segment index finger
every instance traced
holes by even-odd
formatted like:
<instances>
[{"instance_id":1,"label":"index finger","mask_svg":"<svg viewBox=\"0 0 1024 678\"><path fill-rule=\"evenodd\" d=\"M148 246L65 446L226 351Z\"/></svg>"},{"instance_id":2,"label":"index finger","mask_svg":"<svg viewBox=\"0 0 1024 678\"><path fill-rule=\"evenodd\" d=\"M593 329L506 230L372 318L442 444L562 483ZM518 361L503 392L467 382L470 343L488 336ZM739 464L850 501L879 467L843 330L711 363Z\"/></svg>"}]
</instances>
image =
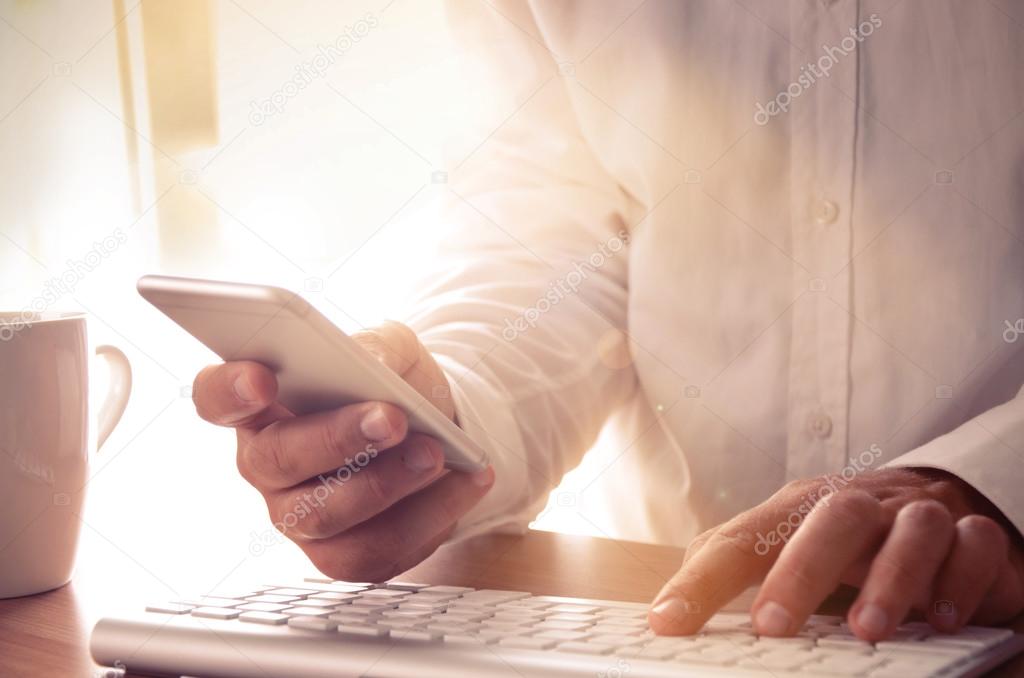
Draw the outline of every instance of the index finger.
<instances>
[{"instance_id":1,"label":"index finger","mask_svg":"<svg viewBox=\"0 0 1024 678\"><path fill-rule=\"evenodd\" d=\"M273 372L262 364L250 361L235 361L204 368L198 373L193 384L193 401L200 417L215 424L237 428L261 428L274 421L292 415L288 410L276 402L277 381Z\"/></svg>"},{"instance_id":2,"label":"index finger","mask_svg":"<svg viewBox=\"0 0 1024 678\"><path fill-rule=\"evenodd\" d=\"M760 581L770 569L777 557L779 548L760 548L762 543L768 543L764 535L778 534L777 529L794 510L789 501L782 501L780 497L774 497L725 523L707 539L701 548L688 559L657 595L648 616L649 625L658 635L688 635L698 632L714 613L750 586Z\"/></svg>"}]
</instances>

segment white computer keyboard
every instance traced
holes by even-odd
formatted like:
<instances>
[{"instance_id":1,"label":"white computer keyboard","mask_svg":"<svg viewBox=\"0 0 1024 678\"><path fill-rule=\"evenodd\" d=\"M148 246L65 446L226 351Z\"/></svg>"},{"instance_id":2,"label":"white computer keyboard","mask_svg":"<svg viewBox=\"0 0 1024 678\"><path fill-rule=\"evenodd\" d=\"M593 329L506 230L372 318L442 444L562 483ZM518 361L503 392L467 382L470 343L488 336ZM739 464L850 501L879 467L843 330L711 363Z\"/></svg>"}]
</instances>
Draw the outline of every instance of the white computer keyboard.
<instances>
[{"instance_id":1,"label":"white computer keyboard","mask_svg":"<svg viewBox=\"0 0 1024 678\"><path fill-rule=\"evenodd\" d=\"M833 675L887 677L980 675L1022 650L1024 637L1005 629L969 627L957 635L938 634L924 623L906 623L891 640L871 645L855 638L840 617L814 616L800 634L792 638L756 637L746 614L717 614L697 636L657 637L646 627L646 604L547 596L518 592L396 582L374 585L309 578L298 584L266 586L156 603L134 616L102 619L92 633L91 652L100 665L126 667L131 672L197 676L416 676L590 676L600 678L695 675L829 676Z\"/></svg>"}]
</instances>

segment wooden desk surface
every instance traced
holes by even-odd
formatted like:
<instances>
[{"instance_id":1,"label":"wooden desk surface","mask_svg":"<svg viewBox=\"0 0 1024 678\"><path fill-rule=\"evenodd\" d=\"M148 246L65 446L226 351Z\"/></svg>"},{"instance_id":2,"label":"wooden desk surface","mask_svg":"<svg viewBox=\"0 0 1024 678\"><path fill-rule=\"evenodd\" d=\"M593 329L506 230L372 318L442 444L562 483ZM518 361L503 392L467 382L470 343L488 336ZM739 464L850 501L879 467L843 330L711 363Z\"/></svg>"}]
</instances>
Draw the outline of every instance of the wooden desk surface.
<instances>
[{"instance_id":1,"label":"wooden desk surface","mask_svg":"<svg viewBox=\"0 0 1024 678\"><path fill-rule=\"evenodd\" d=\"M679 549L618 541L532 531L523 537L486 536L443 548L404 577L411 580L486 588L521 589L543 594L642 601L649 601L678 567L682 553ZM0 601L0 675L29 675L104 676L104 671L92 662L88 649L89 632L97 619L108 611L98 604L105 596L84 595L91 581L102 581L108 596L117 597L117 578L95 578L90 575L103 567L102 563L80 563L78 573L72 583L58 590L34 596ZM1024 675L1024 658L1020 657L994 674L1000 676ZM826 604L826 612L838 612L844 601L835 599ZM277 580L290 580L294 578L278 574Z\"/></svg>"}]
</instances>

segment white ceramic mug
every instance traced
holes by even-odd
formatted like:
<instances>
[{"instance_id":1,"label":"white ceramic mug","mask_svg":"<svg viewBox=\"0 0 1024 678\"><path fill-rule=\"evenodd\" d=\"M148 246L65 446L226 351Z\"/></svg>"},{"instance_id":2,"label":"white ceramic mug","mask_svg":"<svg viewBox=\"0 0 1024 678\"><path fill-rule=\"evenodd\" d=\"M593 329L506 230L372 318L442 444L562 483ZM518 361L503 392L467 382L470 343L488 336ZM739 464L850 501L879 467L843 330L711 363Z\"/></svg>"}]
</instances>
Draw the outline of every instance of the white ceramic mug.
<instances>
[{"instance_id":1,"label":"white ceramic mug","mask_svg":"<svg viewBox=\"0 0 1024 678\"><path fill-rule=\"evenodd\" d=\"M21 596L49 590L66 584L71 578L81 523L80 516L87 482L89 450L88 369L91 358L87 345L86 318L84 314L45 314L30 316L0 313L0 599ZM109 391L99 410L97 446L102 445L124 413L131 388L131 368L123 352L111 346L99 346L95 353L109 362L111 375Z\"/></svg>"}]
</instances>

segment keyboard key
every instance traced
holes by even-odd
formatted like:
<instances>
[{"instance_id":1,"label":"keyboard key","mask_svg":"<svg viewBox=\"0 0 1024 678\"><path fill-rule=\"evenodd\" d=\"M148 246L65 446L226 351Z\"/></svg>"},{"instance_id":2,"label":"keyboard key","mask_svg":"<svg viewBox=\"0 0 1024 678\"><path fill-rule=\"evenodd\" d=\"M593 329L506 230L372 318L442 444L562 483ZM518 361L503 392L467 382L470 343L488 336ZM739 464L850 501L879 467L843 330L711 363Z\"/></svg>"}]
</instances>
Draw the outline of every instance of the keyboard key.
<instances>
[{"instance_id":1,"label":"keyboard key","mask_svg":"<svg viewBox=\"0 0 1024 678\"><path fill-rule=\"evenodd\" d=\"M409 595L409 592L402 590L395 590L387 588L383 588L381 589L375 589L363 592L360 598L367 599L374 599L389 598L400 599Z\"/></svg>"},{"instance_id":2,"label":"keyboard key","mask_svg":"<svg viewBox=\"0 0 1024 678\"><path fill-rule=\"evenodd\" d=\"M902 627L897 629L885 640L894 641L911 641L922 640L930 636L932 634L927 634L915 629L907 629Z\"/></svg>"},{"instance_id":3,"label":"keyboard key","mask_svg":"<svg viewBox=\"0 0 1024 678\"><path fill-rule=\"evenodd\" d=\"M505 629L487 628L482 628L474 634L482 638L498 640L509 637L515 637L524 635L528 631L525 629L518 631L513 631Z\"/></svg>"},{"instance_id":4,"label":"keyboard key","mask_svg":"<svg viewBox=\"0 0 1024 678\"><path fill-rule=\"evenodd\" d=\"M481 627L503 631L522 632L534 630L532 626L526 624L506 623L498 622L488 619L481 622Z\"/></svg>"},{"instance_id":5,"label":"keyboard key","mask_svg":"<svg viewBox=\"0 0 1024 678\"><path fill-rule=\"evenodd\" d=\"M861 675L881 666L885 663L886 659L882 656L852 656L826 658L823 662L812 665L816 671L838 675Z\"/></svg>"},{"instance_id":6,"label":"keyboard key","mask_svg":"<svg viewBox=\"0 0 1024 678\"><path fill-rule=\"evenodd\" d=\"M245 601L243 600L205 596L172 601L174 604L187 605L195 607L221 607L226 608L233 607Z\"/></svg>"},{"instance_id":7,"label":"keyboard key","mask_svg":"<svg viewBox=\"0 0 1024 678\"><path fill-rule=\"evenodd\" d=\"M734 648L726 646L713 646L685 651L676 656L678 660L693 663L720 666L725 666L733 664L738 661L746 658L749 653L740 651Z\"/></svg>"},{"instance_id":8,"label":"keyboard key","mask_svg":"<svg viewBox=\"0 0 1024 678\"><path fill-rule=\"evenodd\" d=\"M523 592L482 589L463 594L459 600L470 602L479 602L491 605L497 605L528 598L530 594Z\"/></svg>"},{"instance_id":9,"label":"keyboard key","mask_svg":"<svg viewBox=\"0 0 1024 678\"><path fill-rule=\"evenodd\" d=\"M533 596L534 600L549 602L553 605L558 605L567 604L577 606L588 606L603 610L613 609L631 611L642 611L645 615L649 607L649 603L635 603L623 601L611 601L544 595L539 596Z\"/></svg>"},{"instance_id":10,"label":"keyboard key","mask_svg":"<svg viewBox=\"0 0 1024 678\"><path fill-rule=\"evenodd\" d=\"M532 609L502 609L495 612L494 617L496 619L506 618L511 619L540 619L545 617L545 612L538 610L533 610Z\"/></svg>"},{"instance_id":11,"label":"keyboard key","mask_svg":"<svg viewBox=\"0 0 1024 678\"><path fill-rule=\"evenodd\" d=\"M313 600L319 600L334 601L340 603L345 603L359 598L359 594L353 593L329 592L317 592L312 595L307 597L306 601Z\"/></svg>"},{"instance_id":12,"label":"keyboard key","mask_svg":"<svg viewBox=\"0 0 1024 678\"><path fill-rule=\"evenodd\" d=\"M605 608L596 612L597 616L605 618L630 619L641 621L646 626L647 612L644 610L630 610L615 608Z\"/></svg>"},{"instance_id":13,"label":"keyboard key","mask_svg":"<svg viewBox=\"0 0 1024 678\"><path fill-rule=\"evenodd\" d=\"M319 599L307 598L300 601L295 601L300 605L306 607L312 607L328 609L332 609L344 604L337 601Z\"/></svg>"},{"instance_id":14,"label":"keyboard key","mask_svg":"<svg viewBox=\"0 0 1024 678\"><path fill-rule=\"evenodd\" d=\"M451 594L457 596L475 591L473 588L453 586L429 586L419 592L426 594Z\"/></svg>"},{"instance_id":15,"label":"keyboard key","mask_svg":"<svg viewBox=\"0 0 1024 678\"><path fill-rule=\"evenodd\" d=\"M776 650L753 657L741 658L739 665L754 668L785 671L792 671L813 660L810 652L798 650Z\"/></svg>"},{"instance_id":16,"label":"keyboard key","mask_svg":"<svg viewBox=\"0 0 1024 678\"><path fill-rule=\"evenodd\" d=\"M262 603L247 603L238 606L236 609L248 611L271 613L276 613L286 609L291 606L282 604Z\"/></svg>"},{"instance_id":17,"label":"keyboard key","mask_svg":"<svg viewBox=\"0 0 1024 678\"><path fill-rule=\"evenodd\" d=\"M423 627L424 621L416 619L381 619L376 621L376 625L382 627L392 629L418 629Z\"/></svg>"},{"instance_id":18,"label":"keyboard key","mask_svg":"<svg viewBox=\"0 0 1024 678\"><path fill-rule=\"evenodd\" d=\"M417 592L423 589L429 588L429 585L425 584L420 584L408 582L394 581L396 582L387 582L385 585L387 589L411 592Z\"/></svg>"},{"instance_id":19,"label":"keyboard key","mask_svg":"<svg viewBox=\"0 0 1024 678\"><path fill-rule=\"evenodd\" d=\"M852 649L856 649L869 652L873 652L874 648L872 644L854 637L850 636L832 634L818 639L816 643L818 647Z\"/></svg>"},{"instance_id":20,"label":"keyboard key","mask_svg":"<svg viewBox=\"0 0 1024 678\"><path fill-rule=\"evenodd\" d=\"M502 609L531 609L542 610L546 608L552 607L551 603L535 600L531 598L523 598L497 604L496 607Z\"/></svg>"},{"instance_id":21,"label":"keyboard key","mask_svg":"<svg viewBox=\"0 0 1024 678\"><path fill-rule=\"evenodd\" d=\"M929 643L921 641L880 641L875 644L877 651L904 655L908 654L913 655L923 654L928 655L940 655L954 657L963 657L972 654L972 648L958 645L949 645L938 643Z\"/></svg>"},{"instance_id":22,"label":"keyboard key","mask_svg":"<svg viewBox=\"0 0 1024 678\"><path fill-rule=\"evenodd\" d=\"M734 645L754 645L759 638L750 633L729 632L717 633L709 633L703 632L698 637L709 642L724 643ZM813 639L806 639L813 643Z\"/></svg>"},{"instance_id":23,"label":"keyboard key","mask_svg":"<svg viewBox=\"0 0 1024 678\"><path fill-rule=\"evenodd\" d=\"M532 637L542 638L559 641L574 641L581 640L587 637L587 633L576 631L552 630L547 630L536 634Z\"/></svg>"},{"instance_id":24,"label":"keyboard key","mask_svg":"<svg viewBox=\"0 0 1024 678\"><path fill-rule=\"evenodd\" d=\"M672 649L677 652L693 648L703 647L709 645L706 640L696 636L658 636L647 641L647 647L658 649Z\"/></svg>"},{"instance_id":25,"label":"keyboard key","mask_svg":"<svg viewBox=\"0 0 1024 678\"><path fill-rule=\"evenodd\" d=\"M326 609L302 606L290 607L280 612L283 614L294 617L312 617L327 618L333 613L333 609Z\"/></svg>"},{"instance_id":26,"label":"keyboard key","mask_svg":"<svg viewBox=\"0 0 1024 678\"><path fill-rule=\"evenodd\" d=\"M388 618L407 618L428 619L432 617L433 613L426 609L410 609L396 608L394 609L387 609L380 612L380 616Z\"/></svg>"},{"instance_id":27,"label":"keyboard key","mask_svg":"<svg viewBox=\"0 0 1024 678\"><path fill-rule=\"evenodd\" d=\"M964 646L973 648L986 649L1012 637L1013 633L1010 629L988 629L976 627L965 627L962 631L956 634L935 634L923 639L926 644L934 644Z\"/></svg>"},{"instance_id":28,"label":"keyboard key","mask_svg":"<svg viewBox=\"0 0 1024 678\"><path fill-rule=\"evenodd\" d=\"M408 604L433 605L450 605L461 599L453 594L432 594L420 593L412 595L403 601Z\"/></svg>"},{"instance_id":29,"label":"keyboard key","mask_svg":"<svg viewBox=\"0 0 1024 678\"><path fill-rule=\"evenodd\" d=\"M398 608L398 601L379 600L367 599L358 599L350 602L348 607L359 608L382 611L382 610Z\"/></svg>"},{"instance_id":30,"label":"keyboard key","mask_svg":"<svg viewBox=\"0 0 1024 678\"><path fill-rule=\"evenodd\" d=\"M294 616L289 618L287 623L290 628L319 631L333 631L338 627L338 623L327 618L311 616Z\"/></svg>"},{"instance_id":31,"label":"keyboard key","mask_svg":"<svg viewBox=\"0 0 1024 678\"><path fill-rule=\"evenodd\" d=\"M303 580L304 582L318 584L331 584L333 580L331 578L321 577L305 577Z\"/></svg>"},{"instance_id":32,"label":"keyboard key","mask_svg":"<svg viewBox=\"0 0 1024 678\"><path fill-rule=\"evenodd\" d=\"M794 637L766 637L762 636L756 641L755 646L768 650L775 650L783 648L800 649L810 650L815 645L814 641L806 638Z\"/></svg>"},{"instance_id":33,"label":"keyboard key","mask_svg":"<svg viewBox=\"0 0 1024 678\"><path fill-rule=\"evenodd\" d=\"M594 655L603 655L610 654L613 650L612 646L606 645L596 645L575 641L560 643L556 650L563 652L570 652L579 654Z\"/></svg>"},{"instance_id":34,"label":"keyboard key","mask_svg":"<svg viewBox=\"0 0 1024 678\"><path fill-rule=\"evenodd\" d=\"M248 611L240 614L238 619L243 622L255 623L271 625L279 625L287 623L289 617L286 615L268 612L252 611Z\"/></svg>"},{"instance_id":35,"label":"keyboard key","mask_svg":"<svg viewBox=\"0 0 1024 678\"><path fill-rule=\"evenodd\" d=\"M335 612L344 614L349 616L366 618L383 614L383 612L390 611L392 608L384 608L380 609L373 607L346 605L335 608Z\"/></svg>"},{"instance_id":36,"label":"keyboard key","mask_svg":"<svg viewBox=\"0 0 1024 678\"><path fill-rule=\"evenodd\" d=\"M443 613L435 616L443 617L450 620L455 620L463 622L479 622L492 617L489 613L475 613L461 612L449 610L449 611Z\"/></svg>"},{"instance_id":37,"label":"keyboard key","mask_svg":"<svg viewBox=\"0 0 1024 678\"><path fill-rule=\"evenodd\" d=\"M286 588L276 588L265 592L264 595L270 595L293 596L298 598L302 598L316 593L316 589Z\"/></svg>"},{"instance_id":38,"label":"keyboard key","mask_svg":"<svg viewBox=\"0 0 1024 678\"><path fill-rule=\"evenodd\" d=\"M887 657L888 661L883 666L873 669L868 675L872 678L904 678L915 675L931 675L938 672L951 663L956 661L941 657L940 662L921 663L921 661L903 660L893 660Z\"/></svg>"},{"instance_id":39,"label":"keyboard key","mask_svg":"<svg viewBox=\"0 0 1024 678\"><path fill-rule=\"evenodd\" d=\"M596 612L601 608L590 606L571 604L562 604L560 605L556 605L548 609L549 612L556 613L579 614L591 614Z\"/></svg>"},{"instance_id":40,"label":"keyboard key","mask_svg":"<svg viewBox=\"0 0 1024 678\"><path fill-rule=\"evenodd\" d=\"M337 632L346 634L375 637L385 637L389 635L389 629L376 625L354 624L347 624L339 623L337 627Z\"/></svg>"},{"instance_id":41,"label":"keyboard key","mask_svg":"<svg viewBox=\"0 0 1024 678\"><path fill-rule=\"evenodd\" d=\"M591 626L585 622L544 621L534 625L534 628L541 630L565 630L572 631L586 629Z\"/></svg>"},{"instance_id":42,"label":"keyboard key","mask_svg":"<svg viewBox=\"0 0 1024 678\"><path fill-rule=\"evenodd\" d=\"M513 636L500 639L498 645L504 647L521 649L544 650L549 649L555 646L556 642L555 640L537 637L531 637Z\"/></svg>"},{"instance_id":43,"label":"keyboard key","mask_svg":"<svg viewBox=\"0 0 1024 678\"><path fill-rule=\"evenodd\" d=\"M317 590L324 592L358 593L374 589L376 585L370 584L340 582L336 581L331 584L323 586Z\"/></svg>"},{"instance_id":44,"label":"keyboard key","mask_svg":"<svg viewBox=\"0 0 1024 678\"><path fill-rule=\"evenodd\" d=\"M654 648L639 646L628 646L614 650L614 654L621 657L632 658L656 660L666 660L674 658L678 653L676 649L662 648ZM605 646L610 648L612 646Z\"/></svg>"},{"instance_id":45,"label":"keyboard key","mask_svg":"<svg viewBox=\"0 0 1024 678\"><path fill-rule=\"evenodd\" d=\"M456 615L481 615L489 618L494 616L499 611L497 608L480 606L472 606L460 604L456 601L442 608L435 611L436 615L444 613Z\"/></svg>"},{"instance_id":46,"label":"keyboard key","mask_svg":"<svg viewBox=\"0 0 1024 678\"><path fill-rule=\"evenodd\" d=\"M262 595L253 596L245 599L250 602L267 603L277 603L281 604L286 603L292 603L301 600L301 598L296 596L290 596L271 594L260 594Z\"/></svg>"},{"instance_id":47,"label":"keyboard key","mask_svg":"<svg viewBox=\"0 0 1024 678\"><path fill-rule=\"evenodd\" d=\"M186 614L190 612L194 609L195 606L171 603L159 604L149 605L145 608L147 612L151 612L176 615L181 614Z\"/></svg>"},{"instance_id":48,"label":"keyboard key","mask_svg":"<svg viewBox=\"0 0 1024 678\"><path fill-rule=\"evenodd\" d=\"M646 629L648 626L646 619L647 618L641 619L611 616L613 617L598 615L598 623ZM747 633L751 633L748 629Z\"/></svg>"},{"instance_id":49,"label":"keyboard key","mask_svg":"<svg viewBox=\"0 0 1024 678\"><path fill-rule=\"evenodd\" d=\"M607 645L615 647L619 647L631 645L639 645L644 643L643 639L638 637L615 635L598 635L588 638L587 642L593 644Z\"/></svg>"},{"instance_id":50,"label":"keyboard key","mask_svg":"<svg viewBox=\"0 0 1024 678\"><path fill-rule=\"evenodd\" d=\"M345 612L337 613L336 611L327 618L340 624L357 624L380 623L384 621L374 615L352 615Z\"/></svg>"},{"instance_id":51,"label":"keyboard key","mask_svg":"<svg viewBox=\"0 0 1024 678\"><path fill-rule=\"evenodd\" d=\"M593 633L603 635L622 635L626 636L635 635L643 632L643 630L635 627L628 627L606 624L597 624L589 629Z\"/></svg>"},{"instance_id":52,"label":"keyboard key","mask_svg":"<svg viewBox=\"0 0 1024 678\"><path fill-rule=\"evenodd\" d=\"M428 623L425 629L438 632L442 634L465 634L474 632L482 628L478 625L474 624L444 623Z\"/></svg>"},{"instance_id":53,"label":"keyboard key","mask_svg":"<svg viewBox=\"0 0 1024 678\"><path fill-rule=\"evenodd\" d=\"M497 642L497 638L487 638L470 634L455 633L443 635L443 642L460 645L484 645Z\"/></svg>"},{"instance_id":54,"label":"keyboard key","mask_svg":"<svg viewBox=\"0 0 1024 678\"><path fill-rule=\"evenodd\" d=\"M227 620L237 618L240 613L238 610L216 607L198 607L191 611L192 616L204 618Z\"/></svg>"},{"instance_id":55,"label":"keyboard key","mask_svg":"<svg viewBox=\"0 0 1024 678\"><path fill-rule=\"evenodd\" d=\"M450 608L444 603L435 603L427 601L409 600L401 603L395 606L399 609L408 610L421 610L431 612L429 613L443 612ZM359 601L354 601L354 604Z\"/></svg>"},{"instance_id":56,"label":"keyboard key","mask_svg":"<svg viewBox=\"0 0 1024 678\"><path fill-rule=\"evenodd\" d=\"M547 621L560 621L579 622L596 623L600 619L595 615L590 614L570 613L561 612L563 613L549 614L546 618ZM551 611L547 610L546 613Z\"/></svg>"}]
</instances>

